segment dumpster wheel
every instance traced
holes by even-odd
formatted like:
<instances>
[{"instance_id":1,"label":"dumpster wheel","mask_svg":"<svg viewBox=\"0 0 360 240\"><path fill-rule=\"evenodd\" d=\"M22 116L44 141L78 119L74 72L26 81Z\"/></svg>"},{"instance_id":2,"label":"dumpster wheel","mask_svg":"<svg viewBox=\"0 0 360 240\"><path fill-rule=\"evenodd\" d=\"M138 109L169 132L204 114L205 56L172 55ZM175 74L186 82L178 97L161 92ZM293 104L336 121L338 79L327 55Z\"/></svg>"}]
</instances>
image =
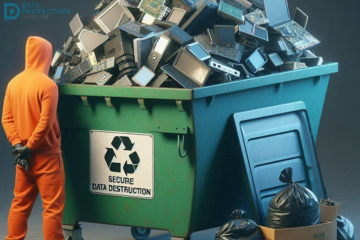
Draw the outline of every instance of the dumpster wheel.
<instances>
[{"instance_id":1,"label":"dumpster wheel","mask_svg":"<svg viewBox=\"0 0 360 240\"><path fill-rule=\"evenodd\" d=\"M135 227L131 227L131 233L133 238L137 240L144 240L148 238L151 232L151 229L147 228L141 228Z\"/></svg>"},{"instance_id":2,"label":"dumpster wheel","mask_svg":"<svg viewBox=\"0 0 360 240\"><path fill-rule=\"evenodd\" d=\"M64 239L67 240L72 240L72 237L70 236L68 236ZM83 237L82 240L84 240Z\"/></svg>"}]
</instances>

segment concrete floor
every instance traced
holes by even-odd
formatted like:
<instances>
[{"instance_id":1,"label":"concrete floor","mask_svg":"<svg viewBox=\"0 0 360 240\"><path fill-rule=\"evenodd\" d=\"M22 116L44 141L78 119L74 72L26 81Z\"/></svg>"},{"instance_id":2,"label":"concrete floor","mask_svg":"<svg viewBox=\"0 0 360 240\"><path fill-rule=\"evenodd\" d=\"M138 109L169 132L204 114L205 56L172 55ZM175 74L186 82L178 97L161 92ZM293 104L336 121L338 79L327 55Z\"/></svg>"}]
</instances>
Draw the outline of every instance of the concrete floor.
<instances>
[{"instance_id":1,"label":"concrete floor","mask_svg":"<svg viewBox=\"0 0 360 240\"><path fill-rule=\"evenodd\" d=\"M83 230L83 236L84 240L100 240L98 239L107 240L134 240L131 235L129 227L116 226L99 224L87 223L80 223ZM26 240L38 240L43 239L42 230L42 218L41 214L42 212L42 208L40 199L39 198L34 206L33 212L29 220L28 225L28 231L27 235ZM2 239L6 236L7 232L7 224L6 220L8 211L10 206L11 200L10 196L7 196L7 200L0 205L0 239ZM194 233L191 237L192 239L201 240L205 240L214 239L216 233L219 228L215 228L200 232ZM152 231L148 240L170 240L171 236L169 232L165 231L156 230L152 230ZM0 194L0 199L5 199Z\"/></svg>"}]
</instances>

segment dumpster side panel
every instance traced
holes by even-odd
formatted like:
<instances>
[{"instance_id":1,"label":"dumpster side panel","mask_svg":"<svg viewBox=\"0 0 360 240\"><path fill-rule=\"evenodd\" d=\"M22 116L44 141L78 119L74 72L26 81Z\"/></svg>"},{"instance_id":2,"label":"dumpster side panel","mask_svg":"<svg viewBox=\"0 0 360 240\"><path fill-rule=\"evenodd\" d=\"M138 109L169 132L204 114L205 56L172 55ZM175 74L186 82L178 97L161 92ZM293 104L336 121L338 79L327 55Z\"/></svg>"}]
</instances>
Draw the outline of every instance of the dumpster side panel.
<instances>
[{"instance_id":1,"label":"dumpster side panel","mask_svg":"<svg viewBox=\"0 0 360 240\"><path fill-rule=\"evenodd\" d=\"M201 98L193 101L194 121L196 143L196 175L194 201L191 223L191 232L219 226L231 219L229 215L233 210L240 208L248 212L247 217L256 220L256 215L249 210L252 203L248 201L249 192L241 175L241 156L236 138L236 130L231 116L235 113L300 101L305 102L314 140L316 139L330 75L325 75L312 78L307 78L289 82L253 88L241 91L218 95L214 97Z\"/></svg>"},{"instance_id":2,"label":"dumpster side panel","mask_svg":"<svg viewBox=\"0 0 360 240\"><path fill-rule=\"evenodd\" d=\"M180 113L174 100L145 100L147 110L141 110L137 99L120 98L111 100L115 108L108 108L103 97L92 97L87 99L91 107L84 106L80 96L73 96L61 95L59 107L59 117L62 133L62 146L66 175L66 203L63 222L64 225L73 225L81 221L88 222L141 227L169 230L173 236L184 237L188 235L190 222L195 181L195 145L193 137L193 127L191 105L184 103L186 111ZM89 178L89 130L111 131L148 134L152 134L154 138L154 199L145 199L94 194L90 193ZM178 130L182 134L187 133L187 156L181 159L177 146L178 140Z\"/></svg>"}]
</instances>

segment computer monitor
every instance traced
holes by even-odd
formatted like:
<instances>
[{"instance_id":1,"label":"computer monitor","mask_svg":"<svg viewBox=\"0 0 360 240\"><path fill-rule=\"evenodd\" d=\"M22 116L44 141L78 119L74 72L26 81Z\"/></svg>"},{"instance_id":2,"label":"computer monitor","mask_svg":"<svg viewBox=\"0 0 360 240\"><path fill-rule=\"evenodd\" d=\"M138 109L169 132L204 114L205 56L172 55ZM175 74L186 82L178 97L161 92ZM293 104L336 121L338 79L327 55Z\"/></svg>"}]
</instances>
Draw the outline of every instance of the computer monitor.
<instances>
[{"instance_id":1,"label":"computer monitor","mask_svg":"<svg viewBox=\"0 0 360 240\"><path fill-rule=\"evenodd\" d=\"M288 4L287 0L263 0L266 12L266 14L269 20L270 21L269 26L273 27L291 20L289 12Z\"/></svg>"},{"instance_id":2,"label":"computer monitor","mask_svg":"<svg viewBox=\"0 0 360 240\"><path fill-rule=\"evenodd\" d=\"M179 52L173 64L173 67L185 75L193 81L198 85L200 86L204 86L206 82L206 81L211 73L211 68L210 68L194 56L184 48L182 48Z\"/></svg>"},{"instance_id":3,"label":"computer monitor","mask_svg":"<svg viewBox=\"0 0 360 240\"><path fill-rule=\"evenodd\" d=\"M179 8L174 7L170 13L167 19L167 21L175 23L177 25L179 25L183 19L187 12L186 10Z\"/></svg>"},{"instance_id":4,"label":"computer monitor","mask_svg":"<svg viewBox=\"0 0 360 240\"><path fill-rule=\"evenodd\" d=\"M102 30L104 32L107 34L113 30L118 27L118 26L130 21L135 21L134 17L127 7L121 5L118 0L115 0L94 17L95 22Z\"/></svg>"},{"instance_id":5,"label":"computer monitor","mask_svg":"<svg viewBox=\"0 0 360 240\"><path fill-rule=\"evenodd\" d=\"M80 17L78 13L76 13L76 14L70 22L69 25L72 32L74 36L78 35L83 28L84 27L81 19L80 18Z\"/></svg>"},{"instance_id":6,"label":"computer monitor","mask_svg":"<svg viewBox=\"0 0 360 240\"><path fill-rule=\"evenodd\" d=\"M216 25L214 26L215 40L216 44L220 45L229 46L234 46L235 44L235 26L229 25Z\"/></svg>"},{"instance_id":7,"label":"computer monitor","mask_svg":"<svg viewBox=\"0 0 360 240\"><path fill-rule=\"evenodd\" d=\"M106 35L100 34L94 31L90 31L85 29L83 30L82 30L78 37L87 54L91 52L103 43L109 38L108 35Z\"/></svg>"}]
</instances>

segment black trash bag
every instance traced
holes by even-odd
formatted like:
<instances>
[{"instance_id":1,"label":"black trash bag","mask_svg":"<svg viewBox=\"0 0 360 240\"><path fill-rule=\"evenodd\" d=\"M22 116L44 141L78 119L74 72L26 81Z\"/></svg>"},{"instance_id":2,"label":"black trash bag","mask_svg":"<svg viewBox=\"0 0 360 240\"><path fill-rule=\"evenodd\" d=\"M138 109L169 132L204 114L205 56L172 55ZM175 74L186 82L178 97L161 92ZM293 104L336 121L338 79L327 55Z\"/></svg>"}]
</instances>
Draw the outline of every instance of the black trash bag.
<instances>
[{"instance_id":1,"label":"black trash bag","mask_svg":"<svg viewBox=\"0 0 360 240\"><path fill-rule=\"evenodd\" d=\"M318 200L314 193L307 188L293 181L292 176L293 172L292 168L287 168L282 171L279 179L281 182L289 184L272 199L270 203L266 221L266 226L274 229L281 228L286 228L301 227L315 225L320 223L320 210Z\"/></svg>"},{"instance_id":2,"label":"black trash bag","mask_svg":"<svg viewBox=\"0 0 360 240\"><path fill-rule=\"evenodd\" d=\"M342 216L338 216L337 219L337 240L355 240L355 232L353 224L346 218Z\"/></svg>"},{"instance_id":3,"label":"black trash bag","mask_svg":"<svg viewBox=\"0 0 360 240\"><path fill-rule=\"evenodd\" d=\"M263 240L263 237L260 229L258 225L252 220L241 218L246 212L242 210L238 209L238 210L233 211L230 216L233 218L222 226L218 231L216 235L216 240Z\"/></svg>"}]
</instances>

